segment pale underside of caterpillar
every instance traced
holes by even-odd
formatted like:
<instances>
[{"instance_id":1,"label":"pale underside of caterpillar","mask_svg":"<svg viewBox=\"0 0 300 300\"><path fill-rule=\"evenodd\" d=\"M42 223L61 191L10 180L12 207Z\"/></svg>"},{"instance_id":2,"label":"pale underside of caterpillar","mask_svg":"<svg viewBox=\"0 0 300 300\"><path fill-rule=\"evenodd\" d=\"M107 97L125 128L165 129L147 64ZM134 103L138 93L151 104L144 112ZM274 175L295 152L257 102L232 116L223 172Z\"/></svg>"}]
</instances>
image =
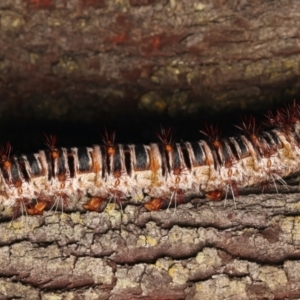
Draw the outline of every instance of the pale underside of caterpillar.
<instances>
[{"instance_id":1,"label":"pale underside of caterpillar","mask_svg":"<svg viewBox=\"0 0 300 300\"><path fill-rule=\"evenodd\" d=\"M96 145L92 147L56 148L54 137L47 138L48 150L42 150L34 154L11 156L9 143L0 153L0 203L4 206L17 207L22 206L29 214L40 214L60 199L62 206L67 205L68 199L75 195L90 195L90 200L83 207L88 210L98 210L102 202L112 200L120 205L126 200L144 205L148 210L156 210L169 205L180 204L189 194L198 195L202 194L212 199L220 199L230 193L233 197L237 196L239 189L250 186L283 183L283 178L300 172L300 136L299 105L295 102L273 114L269 113L268 119L274 129L260 131L255 124L255 118L244 119L240 127L243 131L242 135L221 139L215 127L208 127L204 133L210 139L190 142L173 143L169 131L163 131L159 137L161 142L147 145L121 144L114 144L114 136L105 135L105 145ZM144 203L145 195L151 196L152 201Z\"/></svg>"}]
</instances>

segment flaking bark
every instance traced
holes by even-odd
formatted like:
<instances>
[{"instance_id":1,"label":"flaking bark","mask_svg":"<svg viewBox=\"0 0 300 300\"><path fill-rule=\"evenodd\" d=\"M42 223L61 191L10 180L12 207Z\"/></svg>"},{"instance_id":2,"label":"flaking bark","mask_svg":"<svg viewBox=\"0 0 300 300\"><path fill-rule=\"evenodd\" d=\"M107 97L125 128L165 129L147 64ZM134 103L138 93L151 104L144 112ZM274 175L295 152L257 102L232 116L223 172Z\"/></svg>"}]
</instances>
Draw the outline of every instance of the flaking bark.
<instances>
[{"instance_id":1,"label":"flaking bark","mask_svg":"<svg viewBox=\"0 0 300 300\"><path fill-rule=\"evenodd\" d=\"M4 221L4 215L0 226L1 237L0 260L0 293L3 299L21 297L28 299L51 299L55 294L60 299L263 299L295 299L300 297L299 271L300 261L300 194L268 194L240 196L235 201L227 199L225 207L223 202L212 202L202 199L195 199L190 203L178 207L169 211L148 212L139 207L128 205L123 212L109 206L103 213L78 211L63 213L50 213L43 216L35 216L23 217L13 221Z\"/></svg>"}]
</instances>

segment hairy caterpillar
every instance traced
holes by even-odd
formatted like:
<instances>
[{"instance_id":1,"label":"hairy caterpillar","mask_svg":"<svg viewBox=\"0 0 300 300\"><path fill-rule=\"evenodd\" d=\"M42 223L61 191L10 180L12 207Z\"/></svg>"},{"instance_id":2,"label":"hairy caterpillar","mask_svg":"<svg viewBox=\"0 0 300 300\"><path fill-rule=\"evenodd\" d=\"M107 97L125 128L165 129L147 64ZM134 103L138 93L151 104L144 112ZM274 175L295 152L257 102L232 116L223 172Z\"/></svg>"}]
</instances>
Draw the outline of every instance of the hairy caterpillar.
<instances>
[{"instance_id":1,"label":"hairy caterpillar","mask_svg":"<svg viewBox=\"0 0 300 300\"><path fill-rule=\"evenodd\" d=\"M285 184L283 178L299 172L300 162L300 105L295 102L266 115L271 129L262 132L253 117L243 119L241 125L237 126L243 133L238 136L222 138L216 126L207 126L202 133L209 139L192 142L172 142L171 131L162 129L159 135L160 142L147 145L139 144L114 144L114 134L110 135L106 132L103 138L104 144L90 147L56 148L56 136L45 137L48 150L42 150L36 153L18 156L12 156L10 143L0 149L0 201L3 206L15 207L15 213L42 214L45 209L51 209L60 205L66 207L70 198L75 195L90 195L90 200L83 205L84 209L99 211L103 202L113 201L121 206L124 200L143 204L148 210L157 210L167 206L179 204L186 200L189 194L204 194L207 198L215 200L226 197L229 192L233 198L237 196L240 188L256 185L266 185L278 182ZM145 195L151 196L152 201L144 203Z\"/></svg>"}]
</instances>

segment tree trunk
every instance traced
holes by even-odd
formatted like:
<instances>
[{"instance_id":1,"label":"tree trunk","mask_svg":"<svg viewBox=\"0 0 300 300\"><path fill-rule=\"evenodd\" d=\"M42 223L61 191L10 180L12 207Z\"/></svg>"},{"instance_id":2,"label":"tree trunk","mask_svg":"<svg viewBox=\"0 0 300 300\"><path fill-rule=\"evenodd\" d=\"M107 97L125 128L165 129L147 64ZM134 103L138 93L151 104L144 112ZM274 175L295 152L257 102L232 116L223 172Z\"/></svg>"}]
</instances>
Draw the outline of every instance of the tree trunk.
<instances>
[{"instance_id":1,"label":"tree trunk","mask_svg":"<svg viewBox=\"0 0 300 300\"><path fill-rule=\"evenodd\" d=\"M1 28L0 37L1 106L0 111L1 119L10 120L12 116L19 120L54 120L68 122L86 122L107 121L118 118L127 120L129 116L150 115L185 117L222 113L234 110L252 110L270 106L274 103L295 97L299 91L299 57L300 49L298 24L300 7L299 0L256 1L250 0L205 0L201 1L133 0L119 1L93 0L6 0L0 3Z\"/></svg>"},{"instance_id":2,"label":"tree trunk","mask_svg":"<svg viewBox=\"0 0 300 300\"><path fill-rule=\"evenodd\" d=\"M298 0L259 1L247 0L207 0L201 1L181 0L133 0L119 1L97 0L0 0L0 96L1 140L15 136L31 147L42 130L42 122L49 122L50 129L76 123L78 127L88 128L89 124L100 133L98 122L130 122L134 126L148 117L179 119L180 123L233 110L253 110L296 96L299 90L299 63L300 43L299 20L300 4ZM300 217L299 193L239 196L236 201L218 202L196 199L169 211L148 212L139 207L129 205L122 211L109 207L104 213L84 212L81 205L87 200L82 198L63 213L51 212L42 216L29 216L10 221L6 209L1 210L0 235L0 299L146 299L282 299L300 298ZM76 144L84 144L87 129ZM76 129L67 136L80 136Z\"/></svg>"},{"instance_id":3,"label":"tree trunk","mask_svg":"<svg viewBox=\"0 0 300 300\"><path fill-rule=\"evenodd\" d=\"M107 208L106 212L98 213L94 212L82 213L78 204L66 213L50 213L43 216L22 217L11 222L2 221L0 225L1 235L0 293L2 299L23 297L27 299L49 299L55 295L60 299L289 299L300 298L299 268L300 264L300 218L299 194L268 194L241 196L237 198L235 203L231 200L214 202L198 199L169 211L147 212L139 207L128 205L122 214L120 210Z\"/></svg>"}]
</instances>

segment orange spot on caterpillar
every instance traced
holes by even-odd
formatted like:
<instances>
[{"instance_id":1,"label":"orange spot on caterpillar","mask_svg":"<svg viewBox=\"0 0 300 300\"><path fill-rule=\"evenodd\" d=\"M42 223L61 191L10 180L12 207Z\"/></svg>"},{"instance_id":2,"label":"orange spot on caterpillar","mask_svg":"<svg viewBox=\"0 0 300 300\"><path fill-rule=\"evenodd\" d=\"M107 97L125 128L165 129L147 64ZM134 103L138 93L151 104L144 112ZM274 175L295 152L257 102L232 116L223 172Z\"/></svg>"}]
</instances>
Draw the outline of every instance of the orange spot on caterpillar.
<instances>
[{"instance_id":1,"label":"orange spot on caterpillar","mask_svg":"<svg viewBox=\"0 0 300 300\"><path fill-rule=\"evenodd\" d=\"M12 150L12 146L11 146L10 142L7 142L5 147L2 147L1 145L0 152L0 163L1 163L4 170L6 171L10 170L12 165L10 155Z\"/></svg>"},{"instance_id":2,"label":"orange spot on caterpillar","mask_svg":"<svg viewBox=\"0 0 300 300\"><path fill-rule=\"evenodd\" d=\"M171 128L168 128L166 131L160 124L160 128L161 132L157 134L157 135L160 140L164 145L166 152L172 152L173 150L172 142L173 144Z\"/></svg>"},{"instance_id":3,"label":"orange spot on caterpillar","mask_svg":"<svg viewBox=\"0 0 300 300\"><path fill-rule=\"evenodd\" d=\"M99 211L100 208L102 203L104 202L104 199L99 197L92 197L88 202L82 205L84 209L88 210L89 211Z\"/></svg>"},{"instance_id":4,"label":"orange spot on caterpillar","mask_svg":"<svg viewBox=\"0 0 300 300\"><path fill-rule=\"evenodd\" d=\"M44 133L45 140L45 144L49 149L51 153L51 155L54 160L58 158L59 154L57 148L56 150L56 145L57 139L56 135L51 135L49 136Z\"/></svg>"},{"instance_id":5,"label":"orange spot on caterpillar","mask_svg":"<svg viewBox=\"0 0 300 300\"><path fill-rule=\"evenodd\" d=\"M216 149L220 148L221 144L220 142L221 136L221 132L217 126L218 125L209 125L205 124L205 129L200 131L204 136L206 136L213 145L215 149Z\"/></svg>"},{"instance_id":6,"label":"orange spot on caterpillar","mask_svg":"<svg viewBox=\"0 0 300 300\"><path fill-rule=\"evenodd\" d=\"M114 144L115 136L115 132L114 132L111 134L109 134L105 127L105 131L103 136L102 134L103 141L106 147L106 149L108 156L111 156L115 154L115 148Z\"/></svg>"},{"instance_id":7,"label":"orange spot on caterpillar","mask_svg":"<svg viewBox=\"0 0 300 300\"><path fill-rule=\"evenodd\" d=\"M249 117L242 117L241 120L241 124L239 125L235 125L235 127L241 130L244 134L248 136L254 145L257 149L261 148L264 152L265 148L260 142L259 137L258 139L258 134L262 127L262 124L257 125L256 120L253 116L250 115Z\"/></svg>"},{"instance_id":8,"label":"orange spot on caterpillar","mask_svg":"<svg viewBox=\"0 0 300 300\"><path fill-rule=\"evenodd\" d=\"M218 201L222 200L223 196L223 191L219 190L214 190L216 191L212 191L205 193L206 198L207 198L213 201Z\"/></svg>"},{"instance_id":9,"label":"orange spot on caterpillar","mask_svg":"<svg viewBox=\"0 0 300 300\"><path fill-rule=\"evenodd\" d=\"M111 146L107 147L107 153L110 157L111 156L115 154L115 147L114 146Z\"/></svg>"},{"instance_id":10,"label":"orange spot on caterpillar","mask_svg":"<svg viewBox=\"0 0 300 300\"><path fill-rule=\"evenodd\" d=\"M145 204L144 205L145 208L150 211L156 211L164 207L165 201L165 200L158 198L156 198L154 199L149 202Z\"/></svg>"},{"instance_id":11,"label":"orange spot on caterpillar","mask_svg":"<svg viewBox=\"0 0 300 300\"><path fill-rule=\"evenodd\" d=\"M26 208L28 214L33 215L42 215L44 211L48 204L48 202L46 201L38 201L35 205L31 206L33 205L28 205Z\"/></svg>"}]
</instances>

